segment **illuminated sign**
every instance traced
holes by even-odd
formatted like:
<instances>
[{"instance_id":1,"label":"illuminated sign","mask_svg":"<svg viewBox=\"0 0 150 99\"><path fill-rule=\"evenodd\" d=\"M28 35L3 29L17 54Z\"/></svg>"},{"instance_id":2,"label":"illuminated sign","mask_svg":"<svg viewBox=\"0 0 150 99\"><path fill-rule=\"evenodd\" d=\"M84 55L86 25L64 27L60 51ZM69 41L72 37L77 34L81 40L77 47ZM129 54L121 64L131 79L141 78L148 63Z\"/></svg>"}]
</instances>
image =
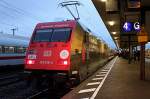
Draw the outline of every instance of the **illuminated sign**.
<instances>
[{"instance_id":1,"label":"illuminated sign","mask_svg":"<svg viewBox=\"0 0 150 99\"><path fill-rule=\"evenodd\" d=\"M138 22L133 22L135 23L131 22L125 22L123 25L123 29L125 32L138 31L140 30L140 23Z\"/></svg>"},{"instance_id":2,"label":"illuminated sign","mask_svg":"<svg viewBox=\"0 0 150 99\"><path fill-rule=\"evenodd\" d=\"M123 26L124 31L126 32L130 32L132 29L132 23L130 22L125 22Z\"/></svg>"},{"instance_id":3,"label":"illuminated sign","mask_svg":"<svg viewBox=\"0 0 150 99\"><path fill-rule=\"evenodd\" d=\"M140 23L139 22L135 22L133 25L135 30L138 31L140 30Z\"/></svg>"}]
</instances>

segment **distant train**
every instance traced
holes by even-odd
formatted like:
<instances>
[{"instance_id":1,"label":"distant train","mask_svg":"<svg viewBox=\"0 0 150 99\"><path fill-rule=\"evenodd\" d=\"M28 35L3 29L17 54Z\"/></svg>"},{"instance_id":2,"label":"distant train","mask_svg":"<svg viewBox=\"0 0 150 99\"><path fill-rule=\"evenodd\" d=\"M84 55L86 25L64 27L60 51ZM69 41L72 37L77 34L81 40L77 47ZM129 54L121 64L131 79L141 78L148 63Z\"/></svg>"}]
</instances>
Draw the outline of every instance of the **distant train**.
<instances>
[{"instance_id":1,"label":"distant train","mask_svg":"<svg viewBox=\"0 0 150 99\"><path fill-rule=\"evenodd\" d=\"M25 63L25 70L33 72L31 73L32 77L31 78L35 77L40 78L44 77L53 78L65 78L71 82L76 83L81 81L85 79L90 73L89 69L91 68L89 64L93 63L102 59L107 59L108 61L111 50L106 44L102 42L94 36L88 31L78 22L74 20L70 20L70 21L57 22L41 23L37 24L34 31L27 51ZM99 67L93 65L94 70L95 70Z\"/></svg>"},{"instance_id":2,"label":"distant train","mask_svg":"<svg viewBox=\"0 0 150 99\"><path fill-rule=\"evenodd\" d=\"M15 36L8 34L0 34L0 69L3 65L4 68L4 66L17 65L24 64L24 61L26 49L28 47L29 39L30 38L19 36Z\"/></svg>"}]
</instances>

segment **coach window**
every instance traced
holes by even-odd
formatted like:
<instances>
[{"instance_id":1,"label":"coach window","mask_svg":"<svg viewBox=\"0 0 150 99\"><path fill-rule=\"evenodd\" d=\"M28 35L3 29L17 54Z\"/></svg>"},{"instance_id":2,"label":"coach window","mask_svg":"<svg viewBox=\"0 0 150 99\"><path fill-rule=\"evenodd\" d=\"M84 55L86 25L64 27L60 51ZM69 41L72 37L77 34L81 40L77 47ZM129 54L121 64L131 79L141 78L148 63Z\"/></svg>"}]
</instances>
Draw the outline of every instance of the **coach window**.
<instances>
[{"instance_id":1,"label":"coach window","mask_svg":"<svg viewBox=\"0 0 150 99\"><path fill-rule=\"evenodd\" d=\"M5 53L14 53L14 47L10 47L6 46L5 49Z\"/></svg>"},{"instance_id":2,"label":"coach window","mask_svg":"<svg viewBox=\"0 0 150 99\"><path fill-rule=\"evenodd\" d=\"M4 47L5 53L8 53L9 51L9 47L7 46Z\"/></svg>"},{"instance_id":3,"label":"coach window","mask_svg":"<svg viewBox=\"0 0 150 99\"><path fill-rule=\"evenodd\" d=\"M14 53L14 47L9 47L9 51L10 53Z\"/></svg>"},{"instance_id":4,"label":"coach window","mask_svg":"<svg viewBox=\"0 0 150 99\"><path fill-rule=\"evenodd\" d=\"M24 48L22 47L18 47L17 50L18 53L24 53Z\"/></svg>"}]
</instances>

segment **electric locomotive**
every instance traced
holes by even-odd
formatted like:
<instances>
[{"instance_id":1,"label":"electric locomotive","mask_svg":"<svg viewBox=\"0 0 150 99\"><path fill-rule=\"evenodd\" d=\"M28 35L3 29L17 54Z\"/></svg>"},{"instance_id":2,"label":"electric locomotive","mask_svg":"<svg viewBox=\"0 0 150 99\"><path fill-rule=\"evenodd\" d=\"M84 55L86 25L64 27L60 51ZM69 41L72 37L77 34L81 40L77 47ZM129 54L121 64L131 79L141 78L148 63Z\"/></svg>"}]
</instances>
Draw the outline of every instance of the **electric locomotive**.
<instances>
[{"instance_id":1,"label":"electric locomotive","mask_svg":"<svg viewBox=\"0 0 150 99\"><path fill-rule=\"evenodd\" d=\"M92 45L89 39L94 37L90 36L89 32L84 29L82 25L78 22L74 20L68 20L70 21L55 22L41 23L37 24L33 33L27 52L25 62L25 69L32 72L32 76L37 77L42 77L55 78L56 81L56 78L65 78L70 81L77 83L85 79L89 74L89 68L88 64L93 62L95 61L99 61L100 57L100 56L107 57L107 56L103 54L107 54L107 52L105 53L106 44L100 44L103 42L101 42L95 38L93 39L96 41L90 40L95 43ZM100 46L104 45L104 47Z\"/></svg>"}]
</instances>

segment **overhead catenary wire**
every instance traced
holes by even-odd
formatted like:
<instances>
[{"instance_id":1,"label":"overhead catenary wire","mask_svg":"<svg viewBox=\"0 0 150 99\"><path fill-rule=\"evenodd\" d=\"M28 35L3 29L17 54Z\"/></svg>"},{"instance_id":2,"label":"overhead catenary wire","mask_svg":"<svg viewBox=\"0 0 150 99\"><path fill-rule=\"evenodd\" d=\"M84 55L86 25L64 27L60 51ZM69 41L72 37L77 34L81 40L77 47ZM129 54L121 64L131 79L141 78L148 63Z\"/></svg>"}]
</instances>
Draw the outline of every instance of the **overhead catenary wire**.
<instances>
[{"instance_id":1,"label":"overhead catenary wire","mask_svg":"<svg viewBox=\"0 0 150 99\"><path fill-rule=\"evenodd\" d=\"M4 20L1 20L0 24L1 28L8 31L12 28L19 28L20 33L23 33L20 31L26 30L24 29L29 30L33 30L33 24L31 27L29 23L28 25L28 22L25 22L24 19L26 20L28 18L29 20L29 18L33 20L32 23L33 21L37 22L41 21L40 18L29 12L24 10L24 9L19 8L16 4L16 6L12 4L7 1L3 0L0 0L0 18ZM11 21L8 21L9 20Z\"/></svg>"},{"instance_id":2,"label":"overhead catenary wire","mask_svg":"<svg viewBox=\"0 0 150 99\"><path fill-rule=\"evenodd\" d=\"M13 23L20 23L21 21L21 25L22 25L28 28L32 28L31 27L24 23L23 24L20 18L22 17L17 17L13 14L8 14L8 12L6 11L2 11L4 10L0 9L0 13L2 13L1 16L8 17L13 21L16 21ZM16 25L10 24L7 22L2 22L2 20L0 24L7 26L18 27ZM2 7L1 5L0 7ZM3 21L5 21L4 19Z\"/></svg>"},{"instance_id":3,"label":"overhead catenary wire","mask_svg":"<svg viewBox=\"0 0 150 99\"><path fill-rule=\"evenodd\" d=\"M31 18L37 21L41 21L40 18L39 18L31 13L30 13L26 11L11 4L3 0L0 0L1 3L0 4L1 6L15 12L18 14Z\"/></svg>"},{"instance_id":4,"label":"overhead catenary wire","mask_svg":"<svg viewBox=\"0 0 150 99\"><path fill-rule=\"evenodd\" d=\"M14 27L17 27L15 25L9 24L1 21L0 24L3 25Z\"/></svg>"},{"instance_id":5,"label":"overhead catenary wire","mask_svg":"<svg viewBox=\"0 0 150 99\"><path fill-rule=\"evenodd\" d=\"M57 0L57 4L59 4L61 0Z\"/></svg>"},{"instance_id":6,"label":"overhead catenary wire","mask_svg":"<svg viewBox=\"0 0 150 99\"><path fill-rule=\"evenodd\" d=\"M7 14L9 13L2 11L0 8L0 14L1 12L3 16L4 15L6 17L8 17L14 20L15 18L16 20L15 21L19 21L19 18L17 18L11 14ZM0 24L3 24L4 25L16 27L16 25L10 24L7 23L9 22L5 23L7 22L2 22L1 20ZM24 26L29 28L29 26L23 23L21 23L23 26L24 24ZM18 23L20 22L16 22Z\"/></svg>"},{"instance_id":7,"label":"overhead catenary wire","mask_svg":"<svg viewBox=\"0 0 150 99\"><path fill-rule=\"evenodd\" d=\"M13 19L16 18L16 17L11 14L8 14L7 12L0 9L0 13L3 13L0 15L6 16L4 17L9 17Z\"/></svg>"},{"instance_id":8,"label":"overhead catenary wire","mask_svg":"<svg viewBox=\"0 0 150 99\"><path fill-rule=\"evenodd\" d=\"M64 1L66 2L62 2L58 4L62 7L65 7L74 19L78 21L80 19L79 14L77 7L77 4L79 7L80 3L77 1ZM76 17L73 13L68 6L72 6L73 4L76 8L76 10L78 17L76 19Z\"/></svg>"}]
</instances>

